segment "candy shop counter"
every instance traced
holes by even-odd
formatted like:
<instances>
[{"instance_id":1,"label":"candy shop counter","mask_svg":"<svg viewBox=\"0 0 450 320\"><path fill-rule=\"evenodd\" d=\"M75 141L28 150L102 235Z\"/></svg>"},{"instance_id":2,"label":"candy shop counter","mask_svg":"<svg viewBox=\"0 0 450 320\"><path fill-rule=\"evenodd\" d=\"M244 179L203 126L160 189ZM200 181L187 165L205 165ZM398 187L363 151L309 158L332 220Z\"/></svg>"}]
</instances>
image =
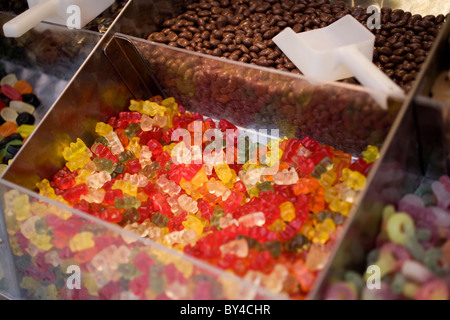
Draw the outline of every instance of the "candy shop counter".
<instances>
[{"instance_id":1,"label":"candy shop counter","mask_svg":"<svg viewBox=\"0 0 450 320\"><path fill-rule=\"evenodd\" d=\"M100 34L96 32L72 30L54 25L42 23L19 38L7 38L2 35L0 42L0 56L1 74L3 91L8 87L10 92L2 92L2 100L1 129L2 139L10 137L11 132L22 132L22 128L28 129L21 138L25 139L39 123L62 92L70 80L101 38ZM10 20L13 16L0 12L0 26ZM8 154L2 152L3 165L8 163ZM6 126L13 127L12 131L5 130ZM25 114L31 119L22 120ZM2 143L2 149L7 147ZM25 84L20 88L19 83Z\"/></svg>"},{"instance_id":2,"label":"candy shop counter","mask_svg":"<svg viewBox=\"0 0 450 320\"><path fill-rule=\"evenodd\" d=\"M132 1L124 9L115 23L83 63L0 179L0 189L3 217L0 221L0 294L12 299L325 299L329 285L342 278L345 270L361 266L374 241L384 203L393 203L413 188L424 174L421 144L416 140L421 108L417 108L419 82L412 86L405 101L350 83L328 83L283 70L213 56L204 52L195 52L142 37L152 33L185 2L181 1ZM237 127L258 142L261 136L268 136L283 145L284 162L294 161L286 155L290 146L305 163L313 163L308 173L302 167L302 180L295 174L294 182L279 181L277 174L252 188L239 183L229 187L236 196L244 185L250 199L275 194L283 199L295 197L287 189L293 188L296 199L308 199L311 211L304 221L284 216L273 223L257 241L246 234L239 234L234 242L217 237L221 247L207 250L219 263L205 257L190 244L167 246L170 237L162 206L148 224L161 234L161 242L151 237L148 230L140 235L132 223L126 227L107 221L89 210L96 206L69 206L67 186L57 189L54 181L46 189L42 187L58 173L71 180L69 171L62 171L72 152L90 150L87 146L97 146L86 153L94 158L102 141L107 146L113 133L126 130L127 143L136 138L136 117L142 132L144 114L149 122L166 116L168 121L208 117L202 124L212 126L214 122L222 129ZM212 228L213 220L204 221L195 210L178 230L192 228L187 222L205 222L196 239L198 244L219 229L234 230L230 223L244 224L244 217L262 212L255 212L220 220L218 228ZM318 210L309 191L303 194L301 181L308 181L318 189L328 189L326 209L324 199ZM133 196L143 202L152 197L154 206L159 203L153 189L147 188L145 194ZM119 181L123 172L114 172L107 178ZM176 148L169 138L164 147L165 152ZM427 59L418 78L431 68ZM229 182L214 168L223 186ZM255 231L263 225L252 216ZM223 208L215 209L213 214L227 208L226 204L216 199ZM381 96L387 100L387 107L378 105ZM316 158L320 152L327 153L315 162L307 157ZM107 157L121 161L121 153ZM294 207L286 200L279 207ZM105 137L99 137L100 127L105 129ZM146 148L158 146L149 140ZM341 180L335 184L338 167ZM222 257L215 257L213 250L222 253ZM353 162L346 165L339 156ZM445 173L441 167L434 176ZM273 149L273 144L267 144L266 151ZM322 176L331 177L331 185ZM243 241L246 250L238 250ZM252 255L253 261L242 258ZM295 237L287 235L294 229ZM293 172L285 170L283 177Z\"/></svg>"},{"instance_id":3,"label":"candy shop counter","mask_svg":"<svg viewBox=\"0 0 450 320\"><path fill-rule=\"evenodd\" d=\"M43 179L50 179L66 162L61 153L79 138L89 146L93 143L98 122L106 122L129 106L132 99L148 99L153 96L174 97L185 109L217 120L226 119L226 123L234 123L251 136L270 135L274 138L291 138L293 144L306 136L331 146L320 150L342 150L349 159L359 157L368 145L381 148L403 102L389 97L388 109L381 108L372 97L380 93L345 84L322 83L305 77L190 52L118 33L113 38L103 38L100 44L85 63L6 171L2 181L5 218L5 230L9 238L9 265L3 267L3 274L9 271L7 292L14 297L52 299L112 299L116 298L167 299L285 299L291 297L306 298L314 283L314 279L333 249L331 241L313 273L300 262L296 267L298 280L280 264L274 270L294 284L294 289L287 290L271 276L253 279L249 275L245 278L224 270L197 257L166 246L116 225L48 198L51 194L36 194L36 184ZM81 290L70 290L66 285L67 269L79 267L82 277ZM345 214L351 220L350 208L358 203L358 194L363 185L358 184L348 201L342 215L335 215L336 223ZM371 166L361 159L359 170L366 173ZM296 294L297 281L303 281L304 291ZM267 259L268 249L257 255L258 259ZM330 166L322 162L316 165L318 171ZM329 217L328 222L334 231L335 222ZM365 181L364 175L354 173ZM171 99L162 101L167 106Z\"/></svg>"},{"instance_id":4,"label":"candy shop counter","mask_svg":"<svg viewBox=\"0 0 450 320\"><path fill-rule=\"evenodd\" d=\"M53 104L61 94L79 68L102 38L101 33L84 30L70 30L65 27L46 23L41 23L19 38L8 38L3 36L3 31L0 31L0 70L2 81L1 85L5 88L9 85L9 92L2 91L0 104L3 111L1 116L2 156L1 175L4 172L6 165L31 135L34 129L46 115ZM12 12L0 12L0 26L15 17ZM6 113L7 109L15 109L12 113ZM0 291L4 293L3 279ZM5 279L4 273L0 272L0 278ZM15 105L10 101L21 100ZM19 117L25 115L29 116L24 120ZM1 243L7 239L3 234ZM10 8L1 8L7 10L13 10ZM17 83L23 83L20 88ZM11 149L10 145L17 147ZM5 294L9 296L8 289ZM14 97L19 93L20 97Z\"/></svg>"},{"instance_id":5,"label":"candy shop counter","mask_svg":"<svg viewBox=\"0 0 450 320\"><path fill-rule=\"evenodd\" d=\"M128 2L127 0L117 0L101 14L80 30L69 29L64 26L44 22L40 23L20 37L12 38L4 37L2 28L1 32L2 36L0 42L0 86L6 85L1 92L0 106L2 110L0 117L0 134L3 140L0 153L1 160L0 169L1 175L6 167L62 92L78 69L99 42L103 35L107 32ZM3 25L28 9L27 1L8 1L0 4L0 25Z\"/></svg>"}]
</instances>

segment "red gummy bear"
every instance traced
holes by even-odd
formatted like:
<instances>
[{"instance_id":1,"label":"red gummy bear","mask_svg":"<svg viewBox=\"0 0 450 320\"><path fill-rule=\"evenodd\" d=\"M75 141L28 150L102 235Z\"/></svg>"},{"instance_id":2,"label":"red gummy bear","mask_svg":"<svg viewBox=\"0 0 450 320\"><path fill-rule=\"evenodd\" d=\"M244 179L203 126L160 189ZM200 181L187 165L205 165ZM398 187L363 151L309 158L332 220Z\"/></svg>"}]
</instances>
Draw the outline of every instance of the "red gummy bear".
<instances>
[{"instance_id":1,"label":"red gummy bear","mask_svg":"<svg viewBox=\"0 0 450 320\"><path fill-rule=\"evenodd\" d=\"M156 155L158 155L163 151L163 147L159 141L155 139L150 139L147 144L147 145L152 153L152 155L158 156Z\"/></svg>"},{"instance_id":2,"label":"red gummy bear","mask_svg":"<svg viewBox=\"0 0 450 320\"><path fill-rule=\"evenodd\" d=\"M89 191L89 190L86 184L84 183L71 188L64 191L62 195L65 200L69 202L74 202L80 198L82 194L83 195L86 195Z\"/></svg>"},{"instance_id":3,"label":"red gummy bear","mask_svg":"<svg viewBox=\"0 0 450 320\"><path fill-rule=\"evenodd\" d=\"M75 183L75 179L74 177L66 167L57 172L53 177L53 180L58 188L62 190L65 190L72 187Z\"/></svg>"},{"instance_id":4,"label":"red gummy bear","mask_svg":"<svg viewBox=\"0 0 450 320\"><path fill-rule=\"evenodd\" d=\"M158 211L162 214L168 216L166 217L172 218L173 216L173 212L172 214L171 208L166 199L162 194L158 193L154 193L151 197L151 201L153 202L154 210Z\"/></svg>"},{"instance_id":5,"label":"red gummy bear","mask_svg":"<svg viewBox=\"0 0 450 320\"><path fill-rule=\"evenodd\" d=\"M126 165L127 168L130 174L135 174L139 173L142 169L142 167L139 161L139 159L132 159L134 160L129 160Z\"/></svg>"},{"instance_id":6,"label":"red gummy bear","mask_svg":"<svg viewBox=\"0 0 450 320\"><path fill-rule=\"evenodd\" d=\"M104 158L112 160L113 163L116 163L118 160L118 158L113 154L109 148L102 144L98 144L94 151L95 154L100 158Z\"/></svg>"},{"instance_id":7,"label":"red gummy bear","mask_svg":"<svg viewBox=\"0 0 450 320\"><path fill-rule=\"evenodd\" d=\"M119 120L125 121L129 123L136 123L140 122L142 114L138 112L120 112L119 115Z\"/></svg>"}]
</instances>

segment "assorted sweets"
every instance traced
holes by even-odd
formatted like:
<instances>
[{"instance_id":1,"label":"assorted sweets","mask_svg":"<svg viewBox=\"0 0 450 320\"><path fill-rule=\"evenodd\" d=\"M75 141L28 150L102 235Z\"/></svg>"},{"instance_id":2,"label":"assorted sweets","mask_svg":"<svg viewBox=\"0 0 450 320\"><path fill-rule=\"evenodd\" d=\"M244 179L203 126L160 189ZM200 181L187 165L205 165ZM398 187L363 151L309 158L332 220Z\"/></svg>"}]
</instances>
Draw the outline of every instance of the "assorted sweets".
<instances>
[{"instance_id":1,"label":"assorted sweets","mask_svg":"<svg viewBox=\"0 0 450 320\"><path fill-rule=\"evenodd\" d=\"M110 118L107 123L97 122L95 129L97 137L89 148L80 138L64 149L62 155L67 162L65 167L56 172L50 180L44 179L36 185L41 195L54 199L99 218L119 225L140 235L226 270L277 293L282 293L296 299L304 299L311 289L318 274L326 264L344 223L359 193L365 186L367 174L378 156L378 147L368 146L360 158L354 160L351 155L319 143L307 137L301 139L275 138L264 143L245 138L236 126L224 119L217 122L196 113L189 112L172 98L164 99L157 95L146 101L131 100L129 110ZM71 247L85 248L90 239L74 236ZM34 243L39 247L46 244Z\"/></svg>"},{"instance_id":2,"label":"assorted sweets","mask_svg":"<svg viewBox=\"0 0 450 320\"><path fill-rule=\"evenodd\" d=\"M268 1L250 0L239 1L229 0L212 1L202 0L187 5L182 13L163 22L160 31L154 32L147 36L149 40L229 59L296 73L301 73L273 42L272 38L287 27L292 28L296 33L325 27L348 14L360 21L366 28L369 16L364 8L352 7L342 1L316 0L301 0L295 1L273 0ZM443 14L436 16L431 15L423 16L399 9L381 8L381 28L370 30L376 35L373 62L402 88L409 91L445 19ZM354 82L354 79L347 79L346 82Z\"/></svg>"},{"instance_id":3,"label":"assorted sweets","mask_svg":"<svg viewBox=\"0 0 450 320\"><path fill-rule=\"evenodd\" d=\"M188 111L173 98L163 99L157 96L145 101L131 100L129 110L96 125L97 138L89 148L80 138L64 150L62 155L68 163L49 180L45 179L37 184L40 194L87 213L232 273L253 283L295 299L306 298L320 272L326 264L360 191L364 189L367 174L378 157L378 148L369 144L359 159L306 137L300 139L278 138L262 143L244 139L236 126L224 119L216 121ZM435 183L421 186L414 195L406 195L396 206L385 206L377 247L368 255L368 265L377 265L381 271L381 290L371 290L365 285L369 276L348 272L346 281L333 284L326 293L326 299L449 299L450 267L450 177L445 176ZM222 1L191 2L182 14L163 23L163 30L149 35L149 40L234 60L300 73L270 39L288 26L299 32L325 27L348 13L364 24L369 17L365 10L323 0L283 1ZM444 15L423 17L399 10L382 8L382 29L373 30L376 36L374 62L403 88L409 90L444 21ZM18 196L11 201L22 225L15 235L21 248L28 241L40 265L58 265L66 256L96 267L101 259L106 264L117 263L112 257L123 255L127 249L108 247L111 257L96 249L100 236L96 240L81 224L68 226L71 236L66 247L51 230L63 227L50 215L29 217L29 198ZM33 112L40 104L30 84L12 74L6 74L0 65L0 157L4 166L12 159L34 128ZM127 1L116 1L114 5L88 25L86 29L105 32ZM87 285L88 296L112 297L95 292L97 288L120 291L107 279L93 278ZM146 265L137 263L139 256L122 272L129 279L139 279L135 265L144 273ZM37 288L30 271L21 283L21 288ZM142 291L147 287L136 282L132 290L136 297L150 297ZM20 11L21 1L9 1L9 10ZM54 246L62 249L57 256L48 250Z\"/></svg>"},{"instance_id":4,"label":"assorted sweets","mask_svg":"<svg viewBox=\"0 0 450 320\"><path fill-rule=\"evenodd\" d=\"M20 149L24 141L31 133L34 129L35 118L33 114L36 108L40 106L41 102L33 92L33 88L27 81L20 79L13 73L6 74L4 67L0 65L0 160L1 158L0 172L3 172L10 161Z\"/></svg>"},{"instance_id":5,"label":"assorted sweets","mask_svg":"<svg viewBox=\"0 0 450 320\"><path fill-rule=\"evenodd\" d=\"M381 229L376 242L376 247L367 256L368 271L364 276L351 271L345 275L345 281L339 282L329 287L324 298L329 299L353 299L378 300L382 299L391 300L401 299L432 300L450 300L450 176L442 176L439 180L432 183L424 183L412 194L405 195L396 206L390 205L385 206L382 216ZM373 266L378 267L379 279L374 279Z\"/></svg>"}]
</instances>

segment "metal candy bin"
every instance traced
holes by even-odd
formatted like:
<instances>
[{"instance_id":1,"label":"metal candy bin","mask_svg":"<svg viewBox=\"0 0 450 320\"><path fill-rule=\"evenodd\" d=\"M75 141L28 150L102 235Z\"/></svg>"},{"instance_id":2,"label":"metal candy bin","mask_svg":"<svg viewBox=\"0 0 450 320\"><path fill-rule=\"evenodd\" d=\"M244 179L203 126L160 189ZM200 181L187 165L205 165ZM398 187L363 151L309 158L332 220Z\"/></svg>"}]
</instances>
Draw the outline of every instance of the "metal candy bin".
<instances>
[{"instance_id":1,"label":"metal candy bin","mask_svg":"<svg viewBox=\"0 0 450 320\"><path fill-rule=\"evenodd\" d=\"M34 193L36 182L49 177L65 164L60 152L79 136L88 144L94 142L94 125L125 109L131 98L147 98L158 93L175 96L188 108L216 118L225 116L248 129L281 129L281 135L292 137L297 135L292 119L310 104L316 92L320 93L314 105L318 104L321 97L329 97L323 102L322 113L333 106L338 114L355 114L348 117L349 125L334 128L335 132L350 138L343 142L334 137L326 142L357 154L369 140L380 147L401 102L391 100L390 107L392 114L376 105L371 95L377 93L341 85L326 84L296 76L182 51L136 38L117 35L111 38L104 38L76 75L8 169L2 180L3 207L10 248L9 273L14 275L15 297L50 299L103 298L138 299L263 299L287 298L208 264L157 244L110 224ZM355 141L346 131L360 121L354 109L367 108L367 115L375 115L373 121L367 121L366 128L367 132L378 131L377 139L371 141L370 134ZM160 62L162 57L166 63L184 61L187 67L197 65L201 73L190 72L197 80L190 82L185 73L163 69ZM66 286L69 266L80 266L82 277L82 290L68 290ZM268 109L283 103L283 99L289 102L291 113L286 114L273 112L270 118L265 117ZM209 77L210 73L222 74L228 87L221 85L226 91L217 92L217 86ZM305 122L304 126L323 140L327 138L312 126L327 127L326 121L322 123ZM91 246L80 249L74 245L73 237L86 237ZM253 108L251 118L243 112L236 116L238 104ZM382 126L375 119L386 119Z\"/></svg>"},{"instance_id":2,"label":"metal candy bin","mask_svg":"<svg viewBox=\"0 0 450 320\"><path fill-rule=\"evenodd\" d=\"M193 53L121 34L112 37L109 31L75 76L0 180L4 218L0 236L3 241L2 269L3 281L0 293L12 298L30 299L286 299L285 295L272 292L259 285L166 247L37 194L35 184L43 178L48 178L66 163L61 155L62 150L79 137L89 144L94 141L94 125L125 109L132 98L147 98L156 94L174 96L190 110L200 112L206 116L228 119L251 131L257 129L280 129L280 135L299 137L306 135L356 155L369 143L382 147L392 125L406 111L401 102L390 98L388 110L381 109L372 98L377 92L350 85L325 83L304 77ZM142 21L129 19L131 7L140 1L131 1L122 13L116 25L122 28L120 21ZM73 289L71 273L77 270L81 272L81 289ZM85 247L78 247L74 239L84 239ZM352 222L358 198L347 222ZM150 11L147 16L157 18L157 11ZM149 1L152 10L156 10L155 2ZM167 14L172 8L162 5Z\"/></svg>"},{"instance_id":3,"label":"metal candy bin","mask_svg":"<svg viewBox=\"0 0 450 320\"><path fill-rule=\"evenodd\" d=\"M33 114L36 119L35 124L38 125L62 92L78 69L101 38L101 34L93 32L80 30L72 30L51 24L41 23L20 38L5 38L1 30L0 45L0 63L4 66L7 73L15 73L19 79L24 79L32 85L34 92L41 101L41 105ZM10 298L19 297L19 293L12 274L12 266L7 246L8 237L5 232L2 212L2 218L0 224L0 294ZM0 26L14 17L13 15L0 12Z\"/></svg>"},{"instance_id":4,"label":"metal candy bin","mask_svg":"<svg viewBox=\"0 0 450 320\"><path fill-rule=\"evenodd\" d=\"M281 134L299 137L309 136L324 143L358 154L369 144L380 146L400 108L400 104L390 103L388 111L382 110L365 95L356 94L356 92L370 92L357 85L334 83L330 86L304 77L298 76L303 82L284 81L277 75L286 74L282 71L277 72L264 67L249 69L245 74L232 62L223 68L220 60L184 49L167 46L150 46L135 38L129 38L145 59L151 62L150 67L158 83L165 88L167 94L173 96L183 104L196 105L208 105L211 116L224 117L240 125L256 129L269 127L275 118ZM114 26L114 31L128 36L145 38L154 31L160 31L165 20L175 17L181 13L186 5L196 1L188 0L173 0L169 1L155 0L132 0ZM450 1L424 3L418 0L368 0L358 1L344 0L345 4L366 8L372 5L388 7L395 9L401 8L422 15L450 12ZM352 90L352 96L345 96L346 90L338 90L341 85ZM239 93L231 99L227 96L229 91ZM268 96L261 88L270 87ZM249 85L239 88L241 82ZM212 87L209 92L202 87ZM341 130L344 125L347 130Z\"/></svg>"},{"instance_id":5,"label":"metal candy bin","mask_svg":"<svg viewBox=\"0 0 450 320\"><path fill-rule=\"evenodd\" d=\"M7 73L15 73L19 79L23 79L32 84L34 92L41 101L42 105L34 111L37 125L62 92L66 85L101 38L101 34L89 31L73 30L50 24L42 23L37 26L19 38L5 38L0 27L0 63L4 66ZM0 12L0 26L12 19L13 15Z\"/></svg>"},{"instance_id":6,"label":"metal candy bin","mask_svg":"<svg viewBox=\"0 0 450 320\"><path fill-rule=\"evenodd\" d=\"M441 72L449 69L448 58L450 51L450 22L447 15L447 22L436 41L412 92L405 104L406 108L402 109L398 116L398 121L393 127L387 138L379 162L373 169L373 175L357 209L353 220L348 225L339 245L339 249L335 251L330 263L321 275L320 284L311 296L316 299L322 299L327 296L327 291L333 283L346 280L350 271L364 274L367 266L366 258L368 253L375 247L376 238L380 230L380 223L384 206L388 204L396 205L403 196L409 193L413 193L422 182L430 182L437 181L441 176L450 174L450 105L430 97L433 85Z\"/></svg>"}]
</instances>

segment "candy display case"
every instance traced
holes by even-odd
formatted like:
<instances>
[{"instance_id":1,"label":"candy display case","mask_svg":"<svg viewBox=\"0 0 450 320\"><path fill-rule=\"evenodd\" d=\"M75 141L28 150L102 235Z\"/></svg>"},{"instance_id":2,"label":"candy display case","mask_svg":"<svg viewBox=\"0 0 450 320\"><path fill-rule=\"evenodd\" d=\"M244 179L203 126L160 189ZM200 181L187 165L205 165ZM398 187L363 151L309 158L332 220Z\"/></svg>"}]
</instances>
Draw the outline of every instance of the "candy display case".
<instances>
[{"instance_id":1,"label":"candy display case","mask_svg":"<svg viewBox=\"0 0 450 320\"><path fill-rule=\"evenodd\" d=\"M435 198L439 200L439 207L448 212L448 207L444 204L449 194L432 194L438 190L430 188L433 183L444 182L450 173L449 158L450 137L449 104L434 98L432 94L433 86L440 73L448 69L448 61L450 25L448 22L436 42L414 88L414 92L405 103L406 107L399 116L398 127L390 132L386 142L384 155L374 169L373 176L357 210L354 219L348 228L339 246L326 270L322 273L321 284L313 295L317 299L332 298L353 299L361 296L353 289L348 290L348 283L355 283L355 274L364 275L368 262L377 260L369 255L380 242L382 226L381 222L386 220L384 211L387 205L392 205L396 208L401 205L405 208L405 195L420 195L427 206L437 206ZM450 236L445 232L445 222L441 231L441 240L433 245L424 246L425 250L436 250L442 269L429 279L448 284L448 263L444 243ZM419 228L435 229L433 213L422 207L422 211L429 215L413 219ZM393 285L385 287L377 299L405 299L405 291L395 291ZM416 281L414 292L429 280ZM429 267L429 263L425 258L415 259ZM423 274L424 266L416 270L418 274ZM397 272L406 273L401 267ZM426 200L427 191L431 197ZM378 296L374 292L372 299ZM444 299L448 299L448 295L444 295ZM423 219L429 219L427 224ZM431 271L426 271L428 276ZM436 267L431 270L437 271Z\"/></svg>"},{"instance_id":2,"label":"candy display case","mask_svg":"<svg viewBox=\"0 0 450 320\"><path fill-rule=\"evenodd\" d=\"M6 123L1 130L2 139L9 138L13 142L3 141L7 145L1 153L2 163L0 172L3 173L4 169L11 158L15 155L16 149L11 149L11 154L7 150L10 145L22 146L22 141L12 139L16 137L11 132L20 133L20 140L27 138L34 128L38 124L67 85L73 76L112 24L128 1L117 1L84 28L80 30L67 28L61 25L44 22L40 23L20 37L5 37L3 29L1 30L0 49L0 71L3 84L11 85L9 96L2 95L1 107L9 107L10 101L17 101L13 107L3 110L4 115L1 119L2 124ZM27 1L9 1L2 4L0 8L0 22L2 26L9 22L28 8ZM19 85L18 89L14 88L16 81Z\"/></svg>"},{"instance_id":3,"label":"candy display case","mask_svg":"<svg viewBox=\"0 0 450 320\"><path fill-rule=\"evenodd\" d=\"M390 98L390 110L383 110L374 102L372 95L377 93L347 86L322 83L275 71L266 74L261 68L185 52L126 35L117 35L113 37L105 37L82 67L5 173L3 194L6 228L11 246L9 268L3 266L3 273L10 272L16 275L7 279L16 279L16 297L29 298L137 298L156 299L160 298L219 299L287 298L285 294L274 293L262 287L193 258L163 247L129 232L68 207L62 206L33 192L37 183L44 177L49 177L65 163L60 152L79 137L88 144L93 142L96 122L103 121L125 109L131 99L148 97L157 94L176 96L187 107L217 119L224 116L250 131L263 128L280 129L280 134L295 137L298 133L294 129L288 114L274 112L271 119L264 117L264 112L283 99L287 99L293 114L309 104L315 91L334 94L329 103L343 98L338 114L351 114L352 108L366 108L368 113L374 113L374 119L386 119L382 126L375 121L367 121L367 131L378 131L377 139L371 140L370 135L360 137L363 141L351 139L352 135L341 128L339 133L349 138L344 143L334 138L326 141L356 155L369 140L380 147L402 102ZM205 75L195 74L196 81L208 81L197 89L170 85L172 83L188 83L183 74L163 69L155 53L169 62L183 60L192 66L196 64ZM67 276L64 272L69 265L81 265L84 282L82 291L64 290ZM220 95L211 93L216 87L209 83L207 65L223 73L229 87ZM237 103L244 103L249 109L256 96L259 102L252 111L252 117L235 117ZM326 135L322 136L306 121L305 126L320 139L327 140ZM71 239L88 240L87 246L78 247ZM124 256L108 255L116 250L123 251ZM42 229L36 230L37 220L42 222ZM346 121L360 121L351 115ZM203 96L195 96L196 91L202 92ZM316 125L325 128L326 122ZM236 102L227 104L225 99ZM358 97L355 103L350 97ZM155 278L166 279L155 282ZM18 201L26 201L21 206Z\"/></svg>"},{"instance_id":4,"label":"candy display case","mask_svg":"<svg viewBox=\"0 0 450 320\"><path fill-rule=\"evenodd\" d=\"M437 299L448 299L448 243L447 222L437 225L433 212L437 206L448 213L448 193L443 189L438 189L449 175L448 161L449 129L449 110L446 106L414 99L411 103L378 166L356 213L354 219L348 227L337 250L319 281L321 284L312 295L316 299L402 299L428 299L435 293ZM440 230L440 236L434 235L438 241L418 246L419 253L415 257L413 249L405 244L401 246L386 243L387 212L388 205L397 212L404 211L414 218L418 235L419 230L432 230L431 234ZM366 290L366 285L368 269L372 265L379 266L381 271L381 289ZM398 267L383 265L387 255L380 259L382 250L388 250L389 246L394 249L393 254ZM411 274L406 269L405 259L410 265L419 266ZM416 205L408 207L408 201L418 201ZM399 252L406 254L403 259L395 255ZM427 260L433 255L437 263ZM440 287L432 289L427 285L435 286L436 282ZM412 254L403 248L408 248Z\"/></svg>"},{"instance_id":5,"label":"candy display case","mask_svg":"<svg viewBox=\"0 0 450 320\"><path fill-rule=\"evenodd\" d=\"M373 62L405 91L409 92L438 32L443 23L445 15L450 9L450 4L445 1L438 2L403 1L399 0L331 1L247 1L240 3L232 1L143 1L135 0L116 25L116 31L175 47L219 57L297 74L301 73L271 39L285 28L289 27L295 32L303 32L325 27L346 15L351 15L368 29L371 22L380 23L381 28L371 30L376 37L373 55ZM383 7L379 15L380 21L375 21L376 11L366 12L366 8L372 5ZM343 81L354 84L358 83L353 77Z\"/></svg>"},{"instance_id":6,"label":"candy display case","mask_svg":"<svg viewBox=\"0 0 450 320\"><path fill-rule=\"evenodd\" d=\"M145 99L160 94L164 97L174 97L188 109L219 120L223 118L254 134L260 129L279 129L279 137L300 138L307 136L356 156L369 144L381 148L381 163L376 165L368 177L369 184L362 194L377 194L379 190L376 184L385 174L376 175L394 150L401 161L384 169L395 173L404 165L417 173L419 160L404 150L409 147L413 151L419 149L416 137L408 132L415 129L414 110L411 106L412 94L404 101L395 97L388 97L388 107L384 109L374 101L384 93L345 83L327 83L299 75L197 53L136 37L138 30L155 31L156 23L161 23L182 5L182 1L131 1L73 78L0 180L3 217L0 221L0 293L12 299L288 299L289 295L267 289L268 285L237 276L200 260L167 247L38 194L36 184L44 178L48 179L66 164L61 152L79 137L89 145L94 141L96 124L126 109L132 99ZM376 215L360 214L361 208L367 204L357 196L345 226L345 239L364 244L365 235L360 233L351 236L353 228L362 232L377 222ZM333 261L325 266L326 278L318 278L308 298L318 298L329 272L334 269L345 244L333 248ZM387 177L397 179L393 191L406 183L398 174ZM76 283L76 269L81 273L81 289L72 289ZM356 259L364 254L363 249L355 248L350 259ZM393 139L408 131L407 142Z\"/></svg>"},{"instance_id":7,"label":"candy display case","mask_svg":"<svg viewBox=\"0 0 450 320\"><path fill-rule=\"evenodd\" d=\"M19 78L26 79L33 87L34 92L41 101L42 105L36 112L36 124L40 121L56 100L75 73L101 38L100 34L94 32L73 30L58 26L43 23L19 38L7 38L2 35L0 42L0 63L4 66L6 74L13 73ZM14 17L10 14L0 13L0 24L2 25Z\"/></svg>"},{"instance_id":8,"label":"candy display case","mask_svg":"<svg viewBox=\"0 0 450 320\"><path fill-rule=\"evenodd\" d=\"M37 26L20 38L7 38L2 35L0 39L0 63L4 68L3 72L7 74L15 74L18 79L23 79L32 85L33 93L40 99L40 104L33 114L35 120L34 125L38 125L62 92L78 69L101 38L100 34L94 32L74 30L69 30L63 27L42 23ZM5 287L10 288L4 283L9 281L9 276L2 271L0 276L2 284L1 292L8 295L9 291ZM0 24L2 25L14 17L12 14L0 13ZM2 230L2 262L8 261L3 258L7 256L3 250L4 241L7 241Z\"/></svg>"}]
</instances>

